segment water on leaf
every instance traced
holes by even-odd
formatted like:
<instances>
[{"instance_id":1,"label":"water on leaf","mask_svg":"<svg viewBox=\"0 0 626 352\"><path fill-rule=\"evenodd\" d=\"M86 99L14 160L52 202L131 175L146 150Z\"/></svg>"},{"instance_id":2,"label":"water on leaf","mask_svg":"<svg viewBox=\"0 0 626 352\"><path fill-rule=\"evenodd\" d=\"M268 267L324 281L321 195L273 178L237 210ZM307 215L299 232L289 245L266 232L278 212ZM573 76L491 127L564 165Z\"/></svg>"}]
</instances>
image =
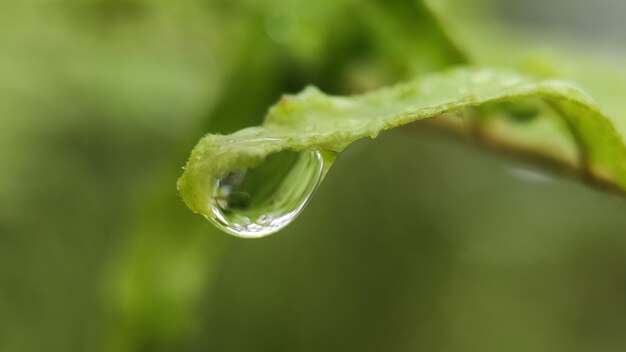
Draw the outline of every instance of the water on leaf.
<instances>
[{"instance_id":1,"label":"water on leaf","mask_svg":"<svg viewBox=\"0 0 626 352\"><path fill-rule=\"evenodd\" d=\"M210 202L212 215L209 219L222 230L236 236L248 238L262 237L277 232L292 222L305 206L320 182L324 173L324 159L321 152L315 148L301 152L285 151L268 156L261 165L243 172L234 172L221 179L214 180L213 190Z\"/></svg>"}]
</instances>

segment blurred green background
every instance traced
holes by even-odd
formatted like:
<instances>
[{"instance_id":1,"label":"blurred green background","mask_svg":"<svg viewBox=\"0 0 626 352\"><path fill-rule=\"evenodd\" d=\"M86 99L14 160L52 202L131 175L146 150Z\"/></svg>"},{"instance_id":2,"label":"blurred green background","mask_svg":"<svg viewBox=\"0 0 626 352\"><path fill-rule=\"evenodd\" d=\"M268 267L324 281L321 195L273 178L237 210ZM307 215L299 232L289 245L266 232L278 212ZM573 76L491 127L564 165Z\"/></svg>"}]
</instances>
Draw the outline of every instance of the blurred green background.
<instances>
[{"instance_id":1,"label":"blurred green background","mask_svg":"<svg viewBox=\"0 0 626 352\"><path fill-rule=\"evenodd\" d=\"M306 211L285 232L260 240L243 240L220 233L204 219L191 213L176 194L175 182L193 145L205 132L224 133L260 123L267 108L285 92L296 92L313 83L327 92L341 94L359 92L463 63L463 54L447 42L423 6L409 1L187 0L3 0L0 11L0 351L625 351L626 343L626 200L568 181L550 177L517 162L470 148L424 126L385 133L375 140L359 141L342 154ZM501 1L489 4L490 11L516 26L575 35L584 42L620 48L626 31L620 16L626 5L618 1Z\"/></svg>"}]
</instances>

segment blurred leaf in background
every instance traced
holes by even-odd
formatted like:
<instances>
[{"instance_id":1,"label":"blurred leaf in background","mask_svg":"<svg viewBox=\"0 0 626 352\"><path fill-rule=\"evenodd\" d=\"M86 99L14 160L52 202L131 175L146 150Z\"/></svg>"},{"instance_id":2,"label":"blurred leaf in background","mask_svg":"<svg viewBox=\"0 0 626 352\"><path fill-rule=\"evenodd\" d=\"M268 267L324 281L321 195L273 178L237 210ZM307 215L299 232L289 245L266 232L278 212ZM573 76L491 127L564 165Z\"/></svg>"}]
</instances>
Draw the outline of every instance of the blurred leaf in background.
<instances>
[{"instance_id":1,"label":"blurred leaf in background","mask_svg":"<svg viewBox=\"0 0 626 352\"><path fill-rule=\"evenodd\" d=\"M0 39L2 128L2 181L0 188L2 211L2 284L0 344L2 350L96 350L100 334L105 325L100 283L111 255L127 240L128 229L165 170L163 161L172 158L183 139L202 119L215 94L215 83L219 78L214 58L207 49L212 40L209 26L198 20L192 24L186 20L197 11L181 14L175 5L160 6L139 2L56 1L52 2L2 2Z\"/></svg>"},{"instance_id":2,"label":"blurred leaf in background","mask_svg":"<svg viewBox=\"0 0 626 352\"><path fill-rule=\"evenodd\" d=\"M622 351L626 346L626 275L623 200L564 181L529 182L525 167L448 142L428 130L399 131L351 147L342 157L306 213L284 233L259 242L227 237L187 210L175 192L175 182L189 150L205 132L226 133L258 123L280 95L313 84L334 95L361 92L462 63L470 56L449 38L452 27L442 28L421 3L408 1L278 1L47 0L0 2L0 271L0 351L134 351L138 350L285 351L353 350L510 351Z\"/></svg>"}]
</instances>

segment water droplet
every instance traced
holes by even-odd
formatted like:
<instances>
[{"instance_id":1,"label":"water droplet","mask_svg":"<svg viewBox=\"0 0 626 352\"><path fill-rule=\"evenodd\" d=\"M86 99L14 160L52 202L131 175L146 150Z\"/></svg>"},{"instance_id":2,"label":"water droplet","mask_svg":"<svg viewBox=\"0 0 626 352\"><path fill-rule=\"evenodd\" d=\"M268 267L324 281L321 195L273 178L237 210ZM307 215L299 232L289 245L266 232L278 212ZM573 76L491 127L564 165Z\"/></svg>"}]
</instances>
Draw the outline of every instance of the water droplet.
<instances>
[{"instance_id":1,"label":"water droplet","mask_svg":"<svg viewBox=\"0 0 626 352\"><path fill-rule=\"evenodd\" d=\"M522 181L530 183L541 184L549 183L554 181L554 178L550 175L539 171L535 169L525 167L507 166L506 168L511 175L516 178Z\"/></svg>"},{"instance_id":2,"label":"water droplet","mask_svg":"<svg viewBox=\"0 0 626 352\"><path fill-rule=\"evenodd\" d=\"M523 81L521 77L508 77L500 80L500 82L501 86L506 87L504 88L509 87L522 83Z\"/></svg>"},{"instance_id":3,"label":"water droplet","mask_svg":"<svg viewBox=\"0 0 626 352\"><path fill-rule=\"evenodd\" d=\"M262 237L277 232L292 222L303 209L323 177L325 171L323 153L316 149L300 152L284 151L268 156L261 165L243 172L234 172L223 178L214 181L212 196L210 200L212 215L209 219L222 230L239 237L252 238Z\"/></svg>"},{"instance_id":4,"label":"water droplet","mask_svg":"<svg viewBox=\"0 0 626 352\"><path fill-rule=\"evenodd\" d=\"M481 84L486 82L490 80L493 76L491 72L486 70L485 70L477 72L471 78L472 83L477 84Z\"/></svg>"}]
</instances>

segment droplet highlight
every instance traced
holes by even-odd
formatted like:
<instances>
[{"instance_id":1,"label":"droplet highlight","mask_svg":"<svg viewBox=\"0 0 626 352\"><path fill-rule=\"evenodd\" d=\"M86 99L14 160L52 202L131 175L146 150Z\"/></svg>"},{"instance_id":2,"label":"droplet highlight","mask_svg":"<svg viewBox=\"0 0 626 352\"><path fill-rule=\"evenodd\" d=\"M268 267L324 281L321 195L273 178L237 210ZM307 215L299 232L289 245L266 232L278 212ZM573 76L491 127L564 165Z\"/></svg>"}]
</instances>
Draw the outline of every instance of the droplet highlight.
<instances>
[{"instance_id":1,"label":"droplet highlight","mask_svg":"<svg viewBox=\"0 0 626 352\"><path fill-rule=\"evenodd\" d=\"M306 205L324 176L324 159L321 152L315 148L301 152L284 151L268 156L261 165L243 172L234 172L221 179L213 180L213 189L210 201L211 215L208 219L222 230L237 237L252 238L262 237L275 233L290 224L300 213Z\"/></svg>"}]
</instances>

